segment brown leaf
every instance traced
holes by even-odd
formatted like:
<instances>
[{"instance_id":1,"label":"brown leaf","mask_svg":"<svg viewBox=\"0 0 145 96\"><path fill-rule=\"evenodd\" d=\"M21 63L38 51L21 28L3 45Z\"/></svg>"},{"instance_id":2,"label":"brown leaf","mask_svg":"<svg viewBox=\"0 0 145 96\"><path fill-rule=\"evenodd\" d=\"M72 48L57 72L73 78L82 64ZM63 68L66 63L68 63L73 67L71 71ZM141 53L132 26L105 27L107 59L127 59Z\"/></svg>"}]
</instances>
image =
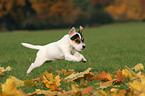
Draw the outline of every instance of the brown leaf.
<instances>
[{"instance_id":1,"label":"brown leaf","mask_svg":"<svg viewBox=\"0 0 145 96\"><path fill-rule=\"evenodd\" d=\"M116 70L117 77L116 78L116 82L114 83L122 83L124 80L125 78L123 74L122 76L122 72L119 68L117 72Z\"/></svg>"},{"instance_id":2,"label":"brown leaf","mask_svg":"<svg viewBox=\"0 0 145 96\"><path fill-rule=\"evenodd\" d=\"M88 88L81 89L82 95L85 96L83 95L87 96L91 95L93 91L93 88L95 87L91 86L86 87Z\"/></svg>"},{"instance_id":3,"label":"brown leaf","mask_svg":"<svg viewBox=\"0 0 145 96\"><path fill-rule=\"evenodd\" d=\"M109 72L107 73L104 71L100 72L99 71L99 76L94 78L95 79L102 81L108 81L112 80L112 78Z\"/></svg>"},{"instance_id":4,"label":"brown leaf","mask_svg":"<svg viewBox=\"0 0 145 96\"><path fill-rule=\"evenodd\" d=\"M126 95L126 90L119 90L119 96L126 96L125 93Z\"/></svg>"},{"instance_id":5,"label":"brown leaf","mask_svg":"<svg viewBox=\"0 0 145 96\"><path fill-rule=\"evenodd\" d=\"M4 75L0 69L0 76L4 76Z\"/></svg>"},{"instance_id":6,"label":"brown leaf","mask_svg":"<svg viewBox=\"0 0 145 96\"><path fill-rule=\"evenodd\" d=\"M84 79L88 81L95 79L94 78L94 74L92 72L88 72L90 73L84 75Z\"/></svg>"},{"instance_id":7,"label":"brown leaf","mask_svg":"<svg viewBox=\"0 0 145 96\"><path fill-rule=\"evenodd\" d=\"M77 93L73 96L83 96L81 91L77 91L79 92L75 92Z\"/></svg>"},{"instance_id":8,"label":"brown leaf","mask_svg":"<svg viewBox=\"0 0 145 96\"><path fill-rule=\"evenodd\" d=\"M81 81L81 84L80 82L81 86L87 86L87 80L83 81Z\"/></svg>"}]
</instances>

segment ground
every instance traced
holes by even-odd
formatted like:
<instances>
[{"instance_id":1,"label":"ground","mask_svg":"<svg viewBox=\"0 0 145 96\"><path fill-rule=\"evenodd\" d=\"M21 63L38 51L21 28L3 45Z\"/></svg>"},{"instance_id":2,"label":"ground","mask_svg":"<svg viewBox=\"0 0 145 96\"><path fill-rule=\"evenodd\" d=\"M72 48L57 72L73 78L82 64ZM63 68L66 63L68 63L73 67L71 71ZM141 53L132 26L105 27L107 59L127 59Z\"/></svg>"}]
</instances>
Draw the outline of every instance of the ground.
<instances>
[{"instance_id":1,"label":"ground","mask_svg":"<svg viewBox=\"0 0 145 96\"><path fill-rule=\"evenodd\" d=\"M0 83L4 83L9 76L11 75L16 77L22 80L30 79L39 77L41 73L42 74L47 70L52 69L56 70L63 69L74 69L79 72L86 70L89 67L94 68L90 71L95 72L103 71L112 73L118 70L118 68L123 69L126 64L129 68L134 66L138 63L143 63L145 66L145 23L143 22L133 22L129 23L117 23L108 25L104 25L99 27L93 28L84 28L83 34L85 39L86 46L85 50L81 52L88 61L87 63L76 62L72 62L63 60L54 61L49 63L45 63L40 67L35 69L28 75L27 76L26 72L32 62L34 62L36 56L37 50L28 49L28 48L22 46L21 44L22 42L26 42L32 44L44 45L58 40L63 37L63 35L67 34L70 29L52 30L29 31L17 31L6 33L0 33L0 65L3 67L11 66L12 68L13 69L9 72L5 73L5 75L1 77L0 78ZM23 87L22 86L22 90L27 93L32 92L36 89L33 87L25 87L27 86ZM94 86L94 83L89 84Z\"/></svg>"}]
</instances>

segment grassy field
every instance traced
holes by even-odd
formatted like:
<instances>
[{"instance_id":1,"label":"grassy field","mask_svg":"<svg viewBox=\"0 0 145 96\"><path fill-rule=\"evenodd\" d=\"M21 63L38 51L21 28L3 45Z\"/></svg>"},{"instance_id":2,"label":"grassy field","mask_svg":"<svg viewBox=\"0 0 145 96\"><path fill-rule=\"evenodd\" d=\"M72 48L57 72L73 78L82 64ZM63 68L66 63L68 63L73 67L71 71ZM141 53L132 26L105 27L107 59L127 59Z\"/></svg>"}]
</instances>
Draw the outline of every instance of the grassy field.
<instances>
[{"instance_id":1,"label":"grassy field","mask_svg":"<svg viewBox=\"0 0 145 96\"><path fill-rule=\"evenodd\" d=\"M48 63L42 64L44 65L40 67L35 69L27 76L26 72L30 65L35 59L36 54L37 50L34 50L26 48L21 45L22 42L27 42L27 43L43 45L47 44L51 42L59 40L64 35L68 33L69 29L59 30L44 30L38 31L18 32L4 33L0 33L0 65L3 67L11 66L12 70L4 75L3 77L0 77L0 83L4 83L7 78L11 75L23 80L35 78L39 77L45 70L53 69L57 70L62 69L74 69L79 72L86 70L89 67L93 67L92 71L95 72L103 71L112 73L118 70L118 68L123 69L126 64L128 67L132 67L136 65L137 63L141 63L145 64L145 23L141 22L133 22L131 23L121 23L106 25L100 27L94 28L85 28L83 32L87 49L81 52L85 57L88 61L87 63L76 62L72 62L63 60L55 61ZM23 87L22 90L27 93L32 92L36 89L32 87Z\"/></svg>"}]
</instances>

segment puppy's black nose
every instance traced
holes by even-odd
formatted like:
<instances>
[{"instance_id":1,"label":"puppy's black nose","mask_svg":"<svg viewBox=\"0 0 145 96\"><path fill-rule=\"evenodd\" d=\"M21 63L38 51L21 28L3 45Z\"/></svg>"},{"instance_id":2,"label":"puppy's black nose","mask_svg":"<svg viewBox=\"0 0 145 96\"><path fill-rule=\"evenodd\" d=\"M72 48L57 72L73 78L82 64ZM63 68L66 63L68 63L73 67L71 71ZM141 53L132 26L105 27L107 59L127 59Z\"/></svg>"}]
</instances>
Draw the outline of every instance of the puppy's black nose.
<instances>
[{"instance_id":1,"label":"puppy's black nose","mask_svg":"<svg viewBox=\"0 0 145 96\"><path fill-rule=\"evenodd\" d=\"M86 47L87 46L83 45L82 48L85 49Z\"/></svg>"}]
</instances>

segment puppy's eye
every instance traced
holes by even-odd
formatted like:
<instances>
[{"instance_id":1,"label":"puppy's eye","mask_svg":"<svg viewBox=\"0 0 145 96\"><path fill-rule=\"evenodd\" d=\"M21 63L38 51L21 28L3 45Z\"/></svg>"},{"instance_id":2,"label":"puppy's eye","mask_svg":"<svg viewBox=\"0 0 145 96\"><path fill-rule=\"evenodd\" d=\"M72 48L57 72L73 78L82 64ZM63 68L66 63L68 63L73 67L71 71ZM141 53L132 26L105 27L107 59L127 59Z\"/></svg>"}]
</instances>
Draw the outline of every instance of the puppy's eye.
<instances>
[{"instance_id":1,"label":"puppy's eye","mask_svg":"<svg viewBox=\"0 0 145 96\"><path fill-rule=\"evenodd\" d=\"M80 43L80 40L78 39L74 40L78 43Z\"/></svg>"}]
</instances>

